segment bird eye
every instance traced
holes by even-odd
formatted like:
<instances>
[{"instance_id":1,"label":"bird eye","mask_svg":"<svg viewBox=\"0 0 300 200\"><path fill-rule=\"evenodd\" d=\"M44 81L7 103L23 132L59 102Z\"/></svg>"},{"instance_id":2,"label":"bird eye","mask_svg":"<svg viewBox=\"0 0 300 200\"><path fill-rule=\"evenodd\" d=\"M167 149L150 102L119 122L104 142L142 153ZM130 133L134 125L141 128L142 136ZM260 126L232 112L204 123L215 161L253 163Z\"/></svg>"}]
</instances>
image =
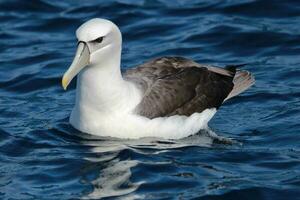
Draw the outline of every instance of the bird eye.
<instances>
[{"instance_id":1,"label":"bird eye","mask_svg":"<svg viewBox=\"0 0 300 200\"><path fill-rule=\"evenodd\" d=\"M100 43L102 42L104 37L100 37L96 39L91 42Z\"/></svg>"}]
</instances>

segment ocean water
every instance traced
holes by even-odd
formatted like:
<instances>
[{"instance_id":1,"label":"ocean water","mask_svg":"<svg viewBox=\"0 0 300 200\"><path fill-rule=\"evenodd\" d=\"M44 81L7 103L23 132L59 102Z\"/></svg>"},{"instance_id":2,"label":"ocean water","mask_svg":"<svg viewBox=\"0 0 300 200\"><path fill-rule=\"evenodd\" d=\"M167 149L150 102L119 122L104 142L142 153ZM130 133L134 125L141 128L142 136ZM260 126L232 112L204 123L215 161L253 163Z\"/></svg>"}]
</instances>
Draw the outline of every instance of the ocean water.
<instances>
[{"instance_id":1,"label":"ocean water","mask_svg":"<svg viewBox=\"0 0 300 200\"><path fill-rule=\"evenodd\" d=\"M31 1L1 0L0 5L0 199L154 199L253 200L300 199L300 55L300 1L251 1L195 0L179 1L157 0L79 1L37 0ZM222 137L233 139L231 143L215 140L203 132L191 137L179 140L163 140L156 138L133 140L125 140L96 137L82 133L72 128L68 122L68 118L74 103L75 83L65 93L60 84L62 75L72 61L76 46L75 30L80 24L94 17L106 18L115 22L120 28L123 34L123 47L122 68L126 69L158 56L173 55L185 56L199 62L224 66L228 64L248 64L243 68L250 71L256 76L256 84L246 92L223 105L209 124L212 130Z\"/></svg>"}]
</instances>

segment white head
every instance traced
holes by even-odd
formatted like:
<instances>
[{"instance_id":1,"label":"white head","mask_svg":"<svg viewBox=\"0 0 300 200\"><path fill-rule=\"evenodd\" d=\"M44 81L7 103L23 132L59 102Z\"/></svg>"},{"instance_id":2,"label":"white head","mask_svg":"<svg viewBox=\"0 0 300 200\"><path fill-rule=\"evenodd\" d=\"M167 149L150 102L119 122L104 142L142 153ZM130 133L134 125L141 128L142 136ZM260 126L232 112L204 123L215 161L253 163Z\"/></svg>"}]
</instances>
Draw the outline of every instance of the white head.
<instances>
[{"instance_id":1,"label":"white head","mask_svg":"<svg viewBox=\"0 0 300 200\"><path fill-rule=\"evenodd\" d=\"M107 60L107 58L111 57L111 54L115 52L120 53L122 42L122 38L121 33L119 29L115 24L108 20L97 18L88 21L83 24L77 29L76 34L78 41L78 47L73 61L71 65L64 75L62 81L62 85L65 90L69 84L74 77L85 67L91 67L95 66L100 67L103 60Z\"/></svg>"}]
</instances>

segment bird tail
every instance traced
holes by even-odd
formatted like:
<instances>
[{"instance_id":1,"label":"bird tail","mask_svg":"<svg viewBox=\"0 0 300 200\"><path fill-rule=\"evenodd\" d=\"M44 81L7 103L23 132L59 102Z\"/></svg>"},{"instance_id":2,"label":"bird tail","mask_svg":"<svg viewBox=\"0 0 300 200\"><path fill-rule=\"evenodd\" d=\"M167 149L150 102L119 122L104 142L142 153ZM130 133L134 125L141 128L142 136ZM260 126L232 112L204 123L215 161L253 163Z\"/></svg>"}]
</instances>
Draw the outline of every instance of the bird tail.
<instances>
[{"instance_id":1,"label":"bird tail","mask_svg":"<svg viewBox=\"0 0 300 200\"><path fill-rule=\"evenodd\" d=\"M243 92L253 85L255 83L255 79L253 75L249 72L245 70L242 70L236 69L236 71L235 75L233 79L234 86L232 90L229 94L224 101L225 101Z\"/></svg>"}]
</instances>

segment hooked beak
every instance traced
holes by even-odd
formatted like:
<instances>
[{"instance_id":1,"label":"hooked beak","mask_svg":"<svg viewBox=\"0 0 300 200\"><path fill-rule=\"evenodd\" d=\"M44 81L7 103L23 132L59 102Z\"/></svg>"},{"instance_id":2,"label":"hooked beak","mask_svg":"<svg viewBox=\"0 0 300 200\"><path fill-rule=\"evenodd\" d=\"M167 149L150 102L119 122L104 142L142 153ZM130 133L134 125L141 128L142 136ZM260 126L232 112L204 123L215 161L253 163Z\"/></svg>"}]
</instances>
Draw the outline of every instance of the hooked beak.
<instances>
[{"instance_id":1,"label":"hooked beak","mask_svg":"<svg viewBox=\"0 0 300 200\"><path fill-rule=\"evenodd\" d=\"M72 63L68 70L64 73L62 80L62 86L66 91L67 87L71 81L83 68L89 64L90 58L90 53L88 47L85 42L79 42L78 45L77 51Z\"/></svg>"}]
</instances>

